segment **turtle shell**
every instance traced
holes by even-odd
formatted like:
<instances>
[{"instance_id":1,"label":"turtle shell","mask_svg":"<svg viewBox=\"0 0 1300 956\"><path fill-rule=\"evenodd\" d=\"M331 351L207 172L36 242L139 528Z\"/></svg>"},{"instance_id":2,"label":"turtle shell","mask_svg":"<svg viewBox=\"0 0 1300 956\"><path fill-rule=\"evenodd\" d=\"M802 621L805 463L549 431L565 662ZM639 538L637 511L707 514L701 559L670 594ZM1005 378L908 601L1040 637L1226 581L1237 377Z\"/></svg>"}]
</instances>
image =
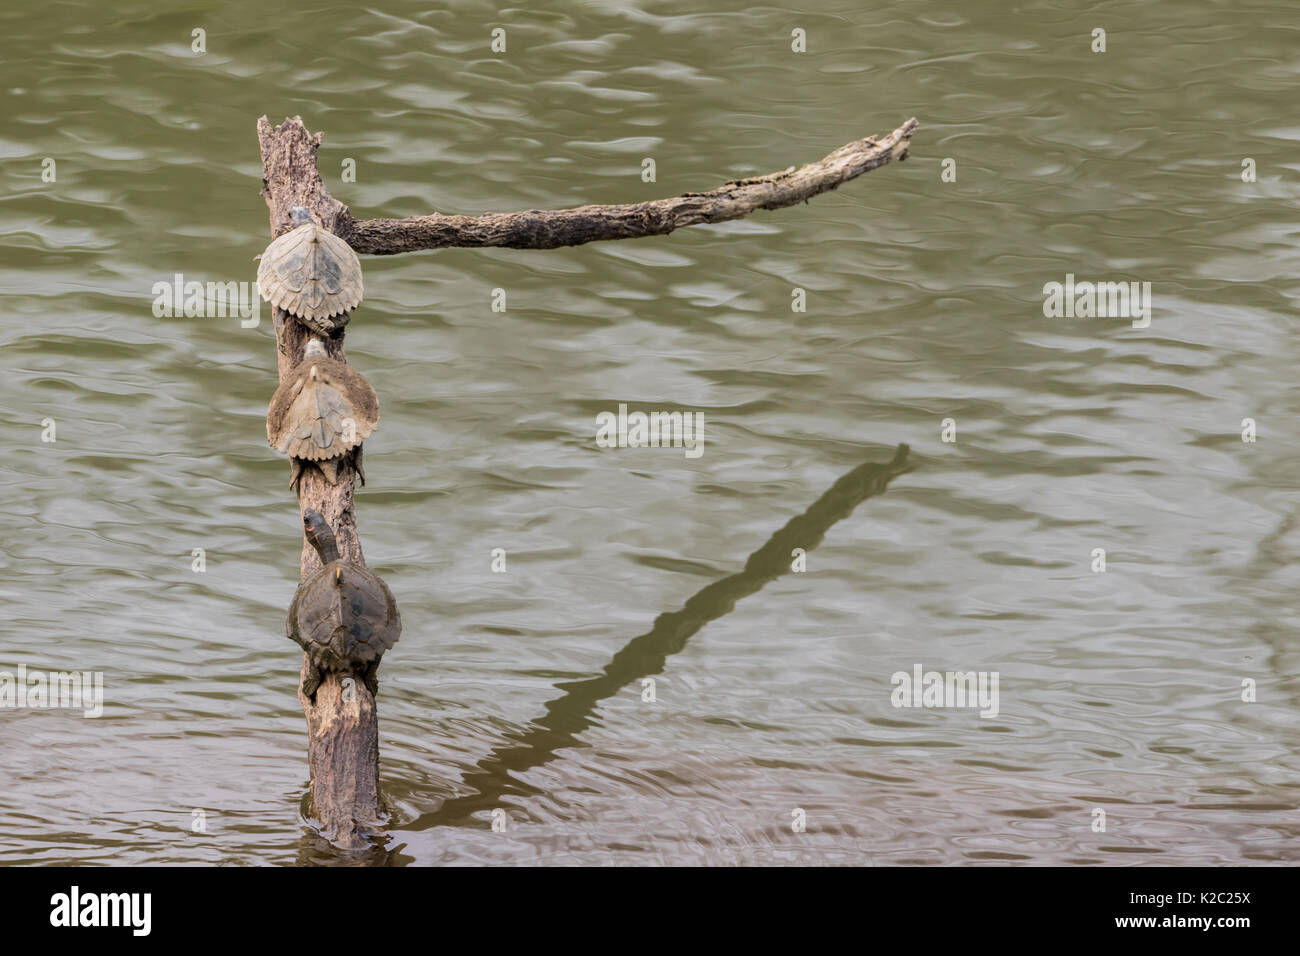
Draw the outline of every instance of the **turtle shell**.
<instances>
[{"instance_id":1,"label":"turtle shell","mask_svg":"<svg viewBox=\"0 0 1300 956\"><path fill-rule=\"evenodd\" d=\"M386 584L368 569L339 560L328 563L299 586L290 605L286 627L287 636L303 648L314 667L339 673L377 663L385 652L396 644L401 632L400 616L393 596Z\"/></svg>"},{"instance_id":2,"label":"turtle shell","mask_svg":"<svg viewBox=\"0 0 1300 956\"><path fill-rule=\"evenodd\" d=\"M271 446L293 458L317 461L335 458L360 445L373 431L380 417L376 392L361 374L343 362L320 355L309 355L293 369L272 397L267 416L267 437Z\"/></svg>"},{"instance_id":3,"label":"turtle shell","mask_svg":"<svg viewBox=\"0 0 1300 956\"><path fill-rule=\"evenodd\" d=\"M314 223L305 223L273 240L261 256L257 279L261 295L273 305L298 318L318 332L329 334L347 323L350 313L363 299L362 273L357 255L345 241Z\"/></svg>"}]
</instances>

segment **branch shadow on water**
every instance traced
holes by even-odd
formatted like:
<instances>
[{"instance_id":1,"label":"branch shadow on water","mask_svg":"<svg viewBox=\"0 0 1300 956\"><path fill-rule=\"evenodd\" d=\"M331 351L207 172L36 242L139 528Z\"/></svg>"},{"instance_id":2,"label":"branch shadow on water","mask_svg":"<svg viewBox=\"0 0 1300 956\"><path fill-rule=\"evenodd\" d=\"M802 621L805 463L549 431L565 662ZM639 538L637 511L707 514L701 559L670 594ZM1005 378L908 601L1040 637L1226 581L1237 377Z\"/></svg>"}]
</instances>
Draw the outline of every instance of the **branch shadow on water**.
<instances>
[{"instance_id":1,"label":"branch shadow on water","mask_svg":"<svg viewBox=\"0 0 1300 956\"><path fill-rule=\"evenodd\" d=\"M601 673L590 678L556 685L563 695L547 703L545 714L479 761L462 782L472 792L449 800L402 829L423 830L441 826L484 825L473 816L497 808L503 797L532 795L541 792L518 779L522 773L550 762L561 749L577 745L577 736L592 725L597 705L633 681L662 672L668 657L681 651L692 636L708 623L730 612L739 600L762 589L768 583L791 570L792 549L813 550L835 523L848 516L862 501L884 492L892 479L911 470L908 446L900 443L891 462L861 464L840 478L804 512L794 517L748 558L742 571L714 581L690 598L680 610L660 614L649 631L636 637L613 656Z\"/></svg>"}]
</instances>

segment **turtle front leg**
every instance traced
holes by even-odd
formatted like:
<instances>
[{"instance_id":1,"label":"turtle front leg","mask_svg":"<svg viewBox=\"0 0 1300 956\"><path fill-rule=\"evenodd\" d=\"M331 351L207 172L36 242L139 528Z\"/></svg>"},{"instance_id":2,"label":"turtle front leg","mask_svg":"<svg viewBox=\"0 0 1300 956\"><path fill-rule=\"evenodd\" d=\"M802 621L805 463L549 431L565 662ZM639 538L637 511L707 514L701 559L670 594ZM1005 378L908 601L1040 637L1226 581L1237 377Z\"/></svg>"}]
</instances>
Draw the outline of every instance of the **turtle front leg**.
<instances>
[{"instance_id":1,"label":"turtle front leg","mask_svg":"<svg viewBox=\"0 0 1300 956\"><path fill-rule=\"evenodd\" d=\"M367 688L373 696L377 696L378 690L378 685L377 674L379 666L379 661L374 661L368 664L363 674L363 680Z\"/></svg>"},{"instance_id":2,"label":"turtle front leg","mask_svg":"<svg viewBox=\"0 0 1300 956\"><path fill-rule=\"evenodd\" d=\"M322 680L322 675L319 667L313 662L309 662L306 668L308 668L302 683L302 693L314 704L315 702L315 696Z\"/></svg>"},{"instance_id":3,"label":"turtle front leg","mask_svg":"<svg viewBox=\"0 0 1300 956\"><path fill-rule=\"evenodd\" d=\"M291 458L291 478L289 486L290 490L298 490L303 471L303 460L296 458Z\"/></svg>"},{"instance_id":4,"label":"turtle front leg","mask_svg":"<svg viewBox=\"0 0 1300 956\"><path fill-rule=\"evenodd\" d=\"M363 446L358 445L354 452L353 459L354 468L363 488L366 484L366 478L362 463L362 458Z\"/></svg>"}]
</instances>

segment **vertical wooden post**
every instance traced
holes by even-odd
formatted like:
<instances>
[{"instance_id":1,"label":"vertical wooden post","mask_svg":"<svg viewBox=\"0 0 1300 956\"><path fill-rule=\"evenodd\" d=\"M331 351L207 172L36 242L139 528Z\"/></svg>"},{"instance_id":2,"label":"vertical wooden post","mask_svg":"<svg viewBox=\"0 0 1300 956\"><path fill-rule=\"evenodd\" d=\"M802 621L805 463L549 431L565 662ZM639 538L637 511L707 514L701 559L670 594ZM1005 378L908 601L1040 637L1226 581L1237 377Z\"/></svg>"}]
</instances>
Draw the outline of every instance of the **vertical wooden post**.
<instances>
[{"instance_id":1,"label":"vertical wooden post","mask_svg":"<svg viewBox=\"0 0 1300 956\"><path fill-rule=\"evenodd\" d=\"M298 693L308 723L312 813L321 823L324 836L340 847L361 848L368 844L366 834L384 822L378 778L378 720L375 699L361 681L348 679L346 688L337 675L326 673L313 703L300 691L307 661L305 654ZM263 194L270 211L270 228L272 239L294 227L290 211L296 204L307 208L324 227L334 232L347 209L327 194L319 174L316 157L321 135L308 133L299 117L273 127L264 116L257 122L263 167ZM338 467L338 484L330 484L318 468L305 467L299 485L299 509L311 508L321 512L334 530L342 559L365 567L354 511L355 468L347 455ZM311 332L298 321L277 308L273 312L277 341L279 378L281 383L301 359ZM322 567L319 557L304 537L300 565L300 581ZM343 329L324 342L329 356L345 362ZM301 534L301 520L295 525Z\"/></svg>"}]
</instances>

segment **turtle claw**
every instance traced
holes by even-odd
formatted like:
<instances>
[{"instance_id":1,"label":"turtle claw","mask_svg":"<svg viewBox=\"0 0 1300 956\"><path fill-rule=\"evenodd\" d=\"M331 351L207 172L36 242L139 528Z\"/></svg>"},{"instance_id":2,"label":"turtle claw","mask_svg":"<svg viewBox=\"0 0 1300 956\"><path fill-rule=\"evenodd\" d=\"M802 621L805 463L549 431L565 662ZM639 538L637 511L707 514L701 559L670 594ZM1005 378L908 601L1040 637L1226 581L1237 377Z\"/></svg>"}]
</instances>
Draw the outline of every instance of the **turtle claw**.
<instances>
[{"instance_id":1,"label":"turtle claw","mask_svg":"<svg viewBox=\"0 0 1300 956\"><path fill-rule=\"evenodd\" d=\"M291 478L289 486L291 490L300 490L302 476L310 466L316 467L327 482L332 485L337 485L340 462L339 458L328 459L319 461L308 461L297 458L291 458Z\"/></svg>"},{"instance_id":2,"label":"turtle claw","mask_svg":"<svg viewBox=\"0 0 1300 956\"><path fill-rule=\"evenodd\" d=\"M304 678L302 684L302 693L306 697L315 705L315 696L322 680L322 676L318 667L310 666Z\"/></svg>"}]
</instances>

